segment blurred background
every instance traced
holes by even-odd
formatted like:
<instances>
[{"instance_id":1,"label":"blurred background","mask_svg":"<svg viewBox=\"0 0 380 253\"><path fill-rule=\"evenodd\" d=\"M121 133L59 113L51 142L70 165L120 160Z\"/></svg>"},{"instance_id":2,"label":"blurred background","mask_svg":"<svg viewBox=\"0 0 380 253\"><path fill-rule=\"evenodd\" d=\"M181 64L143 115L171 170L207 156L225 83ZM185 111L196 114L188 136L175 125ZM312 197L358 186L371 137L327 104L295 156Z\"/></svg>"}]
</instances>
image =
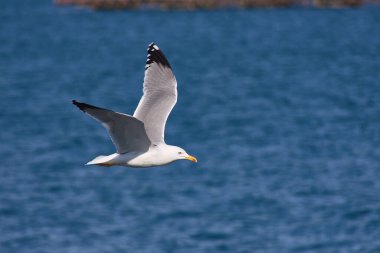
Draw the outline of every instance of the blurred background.
<instances>
[{"instance_id":1,"label":"blurred background","mask_svg":"<svg viewBox=\"0 0 380 253\"><path fill-rule=\"evenodd\" d=\"M156 3L115 11L94 11L91 4L66 6L46 0L36 1L23 0L0 2L0 107L0 253L54 253L179 252L183 253L318 252L380 252L380 6L362 1L353 9L324 0L330 8L315 8L316 1L276 8L250 8L218 6L205 9L201 6L170 8L165 12ZM178 81L179 99L167 123L166 143L181 146L199 159L198 165L183 160L164 167L145 169L88 167L83 165L97 155L114 153L114 148L104 128L71 105L71 98L132 115L141 96L147 45L154 41L163 50L172 65Z\"/></svg>"}]
</instances>

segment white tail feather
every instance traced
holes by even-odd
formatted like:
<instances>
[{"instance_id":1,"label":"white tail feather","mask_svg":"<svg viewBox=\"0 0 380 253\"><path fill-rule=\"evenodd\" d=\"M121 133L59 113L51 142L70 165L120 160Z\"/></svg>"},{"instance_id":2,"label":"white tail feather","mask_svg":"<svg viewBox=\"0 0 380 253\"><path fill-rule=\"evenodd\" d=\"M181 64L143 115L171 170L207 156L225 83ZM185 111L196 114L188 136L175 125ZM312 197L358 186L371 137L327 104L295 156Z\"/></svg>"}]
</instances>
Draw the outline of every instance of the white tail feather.
<instances>
[{"instance_id":1,"label":"white tail feather","mask_svg":"<svg viewBox=\"0 0 380 253\"><path fill-rule=\"evenodd\" d=\"M93 165L105 163L109 161L110 160L109 156L105 156L101 155L102 156L98 156L92 160L85 164L88 165Z\"/></svg>"}]
</instances>

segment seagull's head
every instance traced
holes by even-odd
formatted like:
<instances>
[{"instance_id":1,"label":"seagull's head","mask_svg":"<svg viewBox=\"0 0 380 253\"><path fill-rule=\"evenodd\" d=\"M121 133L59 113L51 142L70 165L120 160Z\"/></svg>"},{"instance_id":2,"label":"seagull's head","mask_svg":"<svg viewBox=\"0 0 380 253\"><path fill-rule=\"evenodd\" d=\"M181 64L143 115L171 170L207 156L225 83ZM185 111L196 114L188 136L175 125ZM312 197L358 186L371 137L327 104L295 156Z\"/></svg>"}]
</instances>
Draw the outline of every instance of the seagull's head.
<instances>
[{"instance_id":1,"label":"seagull's head","mask_svg":"<svg viewBox=\"0 0 380 253\"><path fill-rule=\"evenodd\" d=\"M186 159L196 163L197 161L197 159L193 156L189 155L185 150L179 147L175 146L170 146L170 155L173 159L174 160Z\"/></svg>"}]
</instances>

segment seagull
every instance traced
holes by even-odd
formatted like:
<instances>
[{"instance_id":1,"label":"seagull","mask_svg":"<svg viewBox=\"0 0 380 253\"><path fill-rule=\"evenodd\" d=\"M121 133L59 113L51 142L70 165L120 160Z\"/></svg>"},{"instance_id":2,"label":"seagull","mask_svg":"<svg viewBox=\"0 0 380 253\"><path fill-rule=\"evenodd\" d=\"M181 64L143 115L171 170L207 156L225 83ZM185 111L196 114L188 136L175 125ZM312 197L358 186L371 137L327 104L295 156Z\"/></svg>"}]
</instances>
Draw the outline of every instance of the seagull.
<instances>
[{"instance_id":1,"label":"seagull","mask_svg":"<svg viewBox=\"0 0 380 253\"><path fill-rule=\"evenodd\" d=\"M156 44L152 43L148 46L147 53L147 57L143 87L143 95L133 115L132 116L73 100L72 103L84 112L102 124L107 130L116 148L116 154L98 156L85 165L96 165L108 167L116 165L120 166L141 167L141 168L165 165L173 162L177 160L186 159L194 162L198 162L196 158L190 155L183 149L179 147L171 145L167 145L164 140L165 124L170 113L177 101L177 82L172 70L171 66L164 54Z\"/></svg>"}]
</instances>

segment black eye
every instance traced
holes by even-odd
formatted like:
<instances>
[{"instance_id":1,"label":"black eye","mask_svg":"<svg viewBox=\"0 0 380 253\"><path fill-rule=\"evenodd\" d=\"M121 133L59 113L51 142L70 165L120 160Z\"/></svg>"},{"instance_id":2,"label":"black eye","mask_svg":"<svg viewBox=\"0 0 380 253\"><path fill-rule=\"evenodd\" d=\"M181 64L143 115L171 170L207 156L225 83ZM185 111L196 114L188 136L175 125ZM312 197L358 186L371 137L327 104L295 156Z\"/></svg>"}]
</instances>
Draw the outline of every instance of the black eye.
<instances>
[{"instance_id":1,"label":"black eye","mask_svg":"<svg viewBox=\"0 0 380 253\"><path fill-rule=\"evenodd\" d=\"M178 154L182 154L182 152L178 152Z\"/></svg>"}]
</instances>

